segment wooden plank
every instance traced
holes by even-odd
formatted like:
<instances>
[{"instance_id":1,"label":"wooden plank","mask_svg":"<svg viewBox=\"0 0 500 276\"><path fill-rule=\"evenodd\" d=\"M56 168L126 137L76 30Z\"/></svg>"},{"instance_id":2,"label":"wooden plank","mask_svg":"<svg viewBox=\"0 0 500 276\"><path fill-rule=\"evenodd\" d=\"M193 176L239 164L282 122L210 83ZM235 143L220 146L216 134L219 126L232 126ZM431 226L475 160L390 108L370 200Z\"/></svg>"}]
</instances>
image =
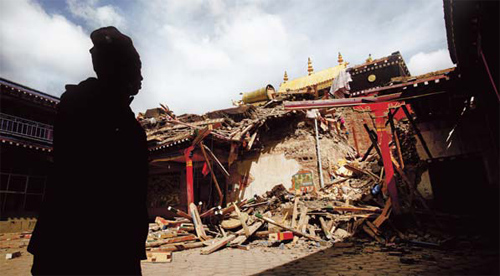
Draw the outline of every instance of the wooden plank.
<instances>
[{"instance_id":1,"label":"wooden plank","mask_svg":"<svg viewBox=\"0 0 500 276\"><path fill-rule=\"evenodd\" d=\"M280 224L269 218L265 217L264 217L260 214L256 214L256 217L269 223L277 226L288 231L290 231L294 233L296 235L305 237L314 241L321 241L321 239L317 237L314 237L306 233L303 233L292 228Z\"/></svg>"},{"instance_id":2,"label":"wooden plank","mask_svg":"<svg viewBox=\"0 0 500 276\"><path fill-rule=\"evenodd\" d=\"M383 210L381 214L377 217L373 223L377 228L381 226L389 216L392 209L392 206L390 196L387 200Z\"/></svg>"},{"instance_id":3,"label":"wooden plank","mask_svg":"<svg viewBox=\"0 0 500 276\"><path fill-rule=\"evenodd\" d=\"M160 263L164 263L171 262L172 260L172 253L170 252L156 252L150 251L152 252L147 252L147 258L146 262Z\"/></svg>"},{"instance_id":4,"label":"wooden plank","mask_svg":"<svg viewBox=\"0 0 500 276\"><path fill-rule=\"evenodd\" d=\"M252 147L257 135L258 131L257 129L252 135L250 140L249 141L247 146L247 150L251 150Z\"/></svg>"},{"instance_id":5,"label":"wooden plank","mask_svg":"<svg viewBox=\"0 0 500 276\"><path fill-rule=\"evenodd\" d=\"M189 207L191 212L191 216L193 217L193 221L198 238L202 239L203 240L208 240L209 238L206 234L202 224L201 219L198 212L196 205L194 203L190 203Z\"/></svg>"},{"instance_id":6,"label":"wooden plank","mask_svg":"<svg viewBox=\"0 0 500 276\"><path fill-rule=\"evenodd\" d=\"M323 217L321 217L319 218L321 226L321 227L323 231L324 235L325 233L326 238L331 240L332 238L331 234L330 233L327 225Z\"/></svg>"},{"instance_id":7,"label":"wooden plank","mask_svg":"<svg viewBox=\"0 0 500 276\"><path fill-rule=\"evenodd\" d=\"M224 174L227 177L231 176L230 175L229 173L222 164L211 150L207 146L203 144L203 146L208 154L209 158L210 156L214 162Z\"/></svg>"},{"instance_id":8,"label":"wooden plank","mask_svg":"<svg viewBox=\"0 0 500 276\"><path fill-rule=\"evenodd\" d=\"M295 228L296 226L296 222L298 214L298 208L299 198L300 197L296 196L294 202L292 218L291 224L291 228Z\"/></svg>"},{"instance_id":9,"label":"wooden plank","mask_svg":"<svg viewBox=\"0 0 500 276\"><path fill-rule=\"evenodd\" d=\"M151 242L146 242L146 247L155 247L160 246L165 244L174 243L184 242L189 241L193 241L197 239L198 238L194 235L190 235L186 236L183 236L165 239Z\"/></svg>"},{"instance_id":10,"label":"wooden plank","mask_svg":"<svg viewBox=\"0 0 500 276\"><path fill-rule=\"evenodd\" d=\"M246 218L242 216L242 215L238 207L236 202L234 203L235 209L235 210L237 214L242 226L246 237L248 237L250 236L250 232L247 224L246 223Z\"/></svg>"},{"instance_id":11,"label":"wooden plank","mask_svg":"<svg viewBox=\"0 0 500 276\"><path fill-rule=\"evenodd\" d=\"M168 251L172 252L177 251L181 251L183 250L197 248L202 247L205 245L201 242L192 242L188 243L179 243L169 244L163 245L158 248L152 248L152 251L158 250L163 251Z\"/></svg>"},{"instance_id":12,"label":"wooden plank","mask_svg":"<svg viewBox=\"0 0 500 276\"><path fill-rule=\"evenodd\" d=\"M331 208L334 210L337 211L358 212L363 212L374 213L378 213L382 211L378 208L366 208L350 206L335 206Z\"/></svg>"},{"instance_id":13,"label":"wooden plank","mask_svg":"<svg viewBox=\"0 0 500 276\"><path fill-rule=\"evenodd\" d=\"M378 241L378 242L383 243L384 243L384 240L379 236L372 231L369 227L364 224L363 223L362 228L368 235L369 235Z\"/></svg>"},{"instance_id":14,"label":"wooden plank","mask_svg":"<svg viewBox=\"0 0 500 276\"><path fill-rule=\"evenodd\" d=\"M233 204L231 204L231 205L221 210L223 216L234 211L235 209L235 205ZM256 199L252 198L249 200L246 199L237 204L237 206L240 208L247 203L250 203L254 201Z\"/></svg>"},{"instance_id":15,"label":"wooden plank","mask_svg":"<svg viewBox=\"0 0 500 276\"><path fill-rule=\"evenodd\" d=\"M221 207L219 206L215 206L217 207L213 207L210 209L201 214L200 217L201 218L213 216L215 213L215 211L221 210Z\"/></svg>"},{"instance_id":16,"label":"wooden plank","mask_svg":"<svg viewBox=\"0 0 500 276\"><path fill-rule=\"evenodd\" d=\"M191 216L188 214L171 206L170 205L167 209L167 210L172 212L182 217L186 218L190 220L192 220L192 216Z\"/></svg>"},{"instance_id":17,"label":"wooden plank","mask_svg":"<svg viewBox=\"0 0 500 276\"><path fill-rule=\"evenodd\" d=\"M380 235L381 233L377 226L376 226L372 223L370 221L366 220L365 222L368 227L370 227L370 228L375 234Z\"/></svg>"},{"instance_id":18,"label":"wooden plank","mask_svg":"<svg viewBox=\"0 0 500 276\"><path fill-rule=\"evenodd\" d=\"M305 221L307 217L307 212L308 208L304 206L301 209L300 217L298 225L297 224L296 229L302 231L302 228L306 221Z\"/></svg>"},{"instance_id":19,"label":"wooden plank","mask_svg":"<svg viewBox=\"0 0 500 276\"><path fill-rule=\"evenodd\" d=\"M217 241L211 245L207 247L202 249L201 252L202 255L206 255L210 254L219 249L225 246L236 238L236 235L233 234L221 239Z\"/></svg>"},{"instance_id":20,"label":"wooden plank","mask_svg":"<svg viewBox=\"0 0 500 276\"><path fill-rule=\"evenodd\" d=\"M243 243L250 237L255 233L256 233L259 228L263 225L263 222L259 221L258 221L249 227L250 234L248 235L250 236L241 235L231 242L231 246L237 245L241 245Z\"/></svg>"},{"instance_id":21,"label":"wooden plank","mask_svg":"<svg viewBox=\"0 0 500 276\"><path fill-rule=\"evenodd\" d=\"M309 233L311 236L316 237L316 230L314 226L312 225L308 225L308 229Z\"/></svg>"}]
</instances>

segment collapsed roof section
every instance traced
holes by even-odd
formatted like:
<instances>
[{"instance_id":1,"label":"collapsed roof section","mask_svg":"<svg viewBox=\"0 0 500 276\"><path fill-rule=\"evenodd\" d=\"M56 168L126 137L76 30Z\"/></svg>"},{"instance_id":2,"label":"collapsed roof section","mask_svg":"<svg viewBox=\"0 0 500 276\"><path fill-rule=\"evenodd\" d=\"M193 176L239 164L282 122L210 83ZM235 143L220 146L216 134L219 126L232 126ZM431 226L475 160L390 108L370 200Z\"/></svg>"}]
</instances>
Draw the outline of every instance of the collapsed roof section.
<instances>
[{"instance_id":1,"label":"collapsed roof section","mask_svg":"<svg viewBox=\"0 0 500 276\"><path fill-rule=\"evenodd\" d=\"M206 136L222 146L227 146L234 143L248 150L251 150L256 141L256 136L258 129L266 126L266 123L292 117L303 116L304 112L300 111L288 111L283 109L283 106L277 106L273 108L257 107L250 105L243 105L241 106L209 112L201 116L192 114L173 117L163 113L157 112L158 116L150 118L139 118L139 121L146 131L149 147L151 152L159 155L163 152L176 149L182 149L197 137L200 129L209 129L210 133Z\"/></svg>"}]
</instances>

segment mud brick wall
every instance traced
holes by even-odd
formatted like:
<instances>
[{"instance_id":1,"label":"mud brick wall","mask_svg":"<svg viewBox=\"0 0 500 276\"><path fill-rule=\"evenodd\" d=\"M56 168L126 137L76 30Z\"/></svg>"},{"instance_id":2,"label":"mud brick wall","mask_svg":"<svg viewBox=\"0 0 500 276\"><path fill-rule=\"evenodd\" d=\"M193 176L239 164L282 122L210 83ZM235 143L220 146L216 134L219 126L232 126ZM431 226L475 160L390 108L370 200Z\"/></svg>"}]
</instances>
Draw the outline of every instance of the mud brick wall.
<instances>
[{"instance_id":1,"label":"mud brick wall","mask_svg":"<svg viewBox=\"0 0 500 276\"><path fill-rule=\"evenodd\" d=\"M366 123L371 129L375 130L374 124L369 112L361 112L355 111L351 108L342 108L341 111L341 116L344 118L345 122L346 131L348 132L347 139L348 137L348 144L356 149L354 136L356 136L357 143L360 156L363 156L371 144L369 137L363 125Z\"/></svg>"}]
</instances>

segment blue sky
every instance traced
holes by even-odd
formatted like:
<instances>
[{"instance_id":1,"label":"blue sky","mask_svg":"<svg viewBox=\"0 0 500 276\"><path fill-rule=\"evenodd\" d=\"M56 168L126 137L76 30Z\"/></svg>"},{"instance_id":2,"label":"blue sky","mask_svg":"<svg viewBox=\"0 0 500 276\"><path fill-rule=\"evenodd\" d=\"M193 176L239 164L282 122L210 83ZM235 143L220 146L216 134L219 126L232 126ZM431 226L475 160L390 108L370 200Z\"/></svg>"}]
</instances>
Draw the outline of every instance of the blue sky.
<instances>
[{"instance_id":1,"label":"blue sky","mask_svg":"<svg viewBox=\"0 0 500 276\"><path fill-rule=\"evenodd\" d=\"M241 99L239 93L255 90L269 83L278 89L286 69L290 80L307 74L307 58L311 57L314 69L319 70L335 66L338 52L352 65L363 63L370 53L376 58L388 55L395 51L401 52L412 74L416 75L453 66L450 60L447 48L442 1L438 0L319 1L279 0L230 1L220 0L78 0L0 0L0 76L57 96L64 92L64 84L77 83L94 75L88 50L92 46L88 35L96 28L113 25L132 38L142 58L144 79L143 88L132 105L133 111L138 112L164 104L168 105L175 113L203 113L211 110L230 107L231 101Z\"/></svg>"}]
</instances>

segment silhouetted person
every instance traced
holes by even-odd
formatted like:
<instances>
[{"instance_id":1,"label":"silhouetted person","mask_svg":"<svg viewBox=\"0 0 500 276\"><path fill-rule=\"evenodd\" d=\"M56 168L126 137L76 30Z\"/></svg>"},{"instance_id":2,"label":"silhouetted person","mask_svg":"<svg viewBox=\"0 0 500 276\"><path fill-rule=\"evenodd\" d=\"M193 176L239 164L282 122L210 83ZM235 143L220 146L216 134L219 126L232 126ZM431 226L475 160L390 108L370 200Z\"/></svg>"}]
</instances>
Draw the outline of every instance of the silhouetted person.
<instances>
[{"instance_id":1,"label":"silhouetted person","mask_svg":"<svg viewBox=\"0 0 500 276\"><path fill-rule=\"evenodd\" d=\"M128 105L141 88L141 60L130 38L122 34L114 26L94 30L90 37L94 45L90 51L97 78L90 78L77 85L67 85L58 107L58 112L54 128L54 155L55 171L53 179L47 186L44 203L28 249L34 256L32 274L117 274L124 275L141 273L140 260L145 258L145 242L148 230L148 218L146 206L146 197L148 166L148 154L145 133Z\"/></svg>"}]
</instances>

